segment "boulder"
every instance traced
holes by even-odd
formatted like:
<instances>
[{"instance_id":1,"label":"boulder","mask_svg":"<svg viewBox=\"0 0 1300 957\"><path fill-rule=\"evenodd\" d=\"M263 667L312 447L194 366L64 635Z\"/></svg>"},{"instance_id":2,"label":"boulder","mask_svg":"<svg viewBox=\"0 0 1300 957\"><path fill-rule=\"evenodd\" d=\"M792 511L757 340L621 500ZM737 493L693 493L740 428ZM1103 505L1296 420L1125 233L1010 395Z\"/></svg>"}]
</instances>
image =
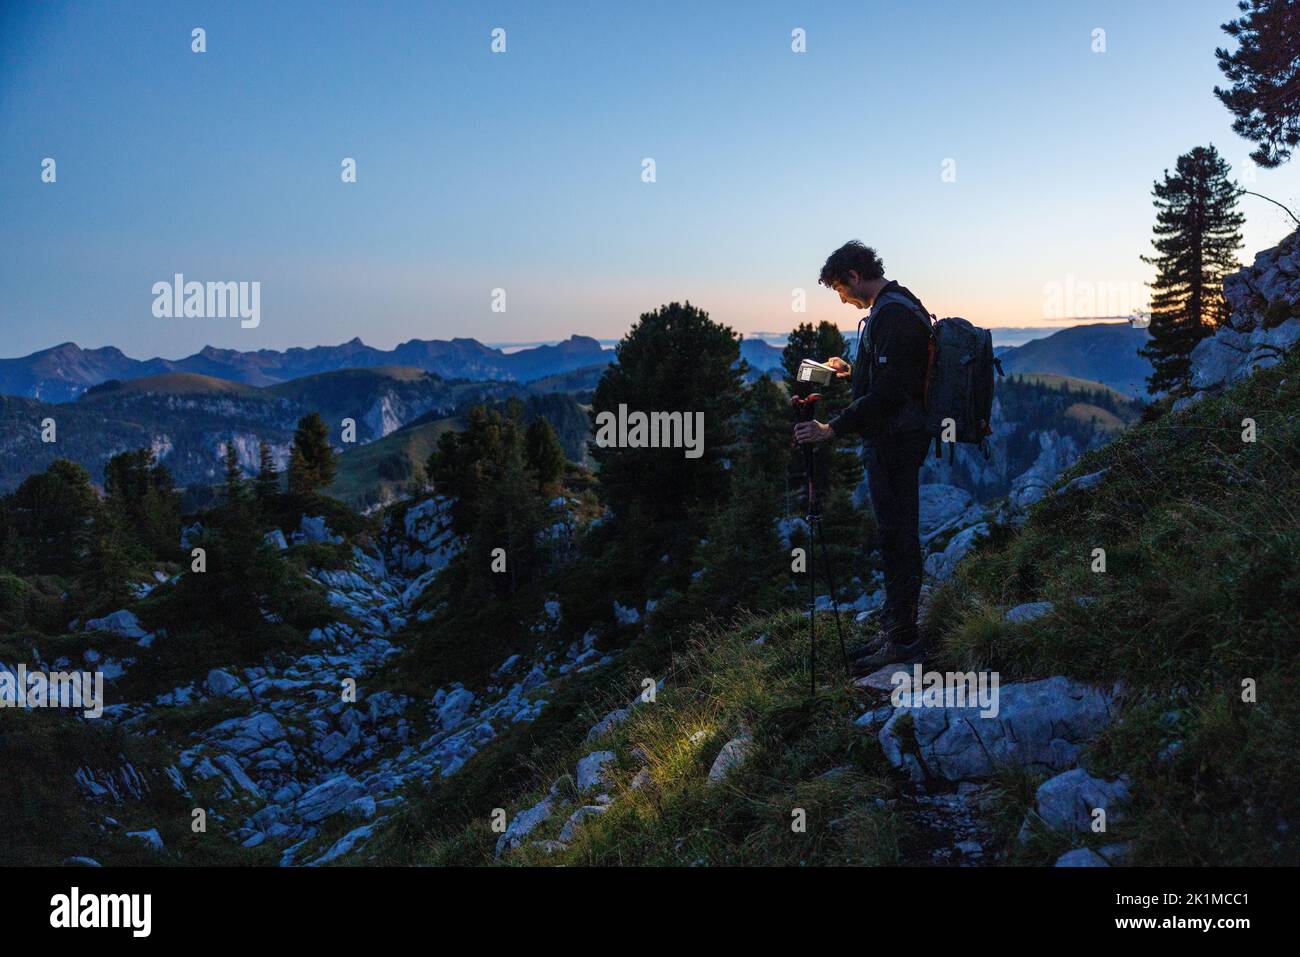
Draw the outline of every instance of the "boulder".
<instances>
[{"instance_id":1,"label":"boulder","mask_svg":"<svg viewBox=\"0 0 1300 957\"><path fill-rule=\"evenodd\" d=\"M232 696L232 692L242 688L241 682L231 674L221 669L213 669L209 673L205 682L205 686L210 694L216 697Z\"/></svg>"},{"instance_id":2,"label":"boulder","mask_svg":"<svg viewBox=\"0 0 1300 957\"><path fill-rule=\"evenodd\" d=\"M250 753L284 738L286 733L283 727L275 717L265 712L258 712L243 718L233 718L220 723L209 730L208 735L223 740L226 747L240 755Z\"/></svg>"},{"instance_id":3,"label":"boulder","mask_svg":"<svg viewBox=\"0 0 1300 957\"><path fill-rule=\"evenodd\" d=\"M288 548L288 543L283 532L280 528L276 528L264 535L263 542L279 550L284 550Z\"/></svg>"},{"instance_id":4,"label":"boulder","mask_svg":"<svg viewBox=\"0 0 1300 957\"><path fill-rule=\"evenodd\" d=\"M350 831L333 844L322 856L310 862L305 866L314 867L327 863L349 852L372 835L377 824L373 823L358 827Z\"/></svg>"},{"instance_id":5,"label":"boulder","mask_svg":"<svg viewBox=\"0 0 1300 957\"><path fill-rule=\"evenodd\" d=\"M754 745L752 736L747 733L742 733L727 742L716 757L708 773L708 781L713 784L720 783L733 770L744 762L752 752Z\"/></svg>"},{"instance_id":6,"label":"boulder","mask_svg":"<svg viewBox=\"0 0 1300 957\"><path fill-rule=\"evenodd\" d=\"M952 520L966 511L972 504L972 497L967 491L952 485L937 483L930 483L919 486L919 514L920 534L924 536L939 529Z\"/></svg>"},{"instance_id":7,"label":"boulder","mask_svg":"<svg viewBox=\"0 0 1300 957\"><path fill-rule=\"evenodd\" d=\"M604 736L627 721L630 715L629 709L622 708L610 712L589 729L586 739L589 744Z\"/></svg>"},{"instance_id":8,"label":"boulder","mask_svg":"<svg viewBox=\"0 0 1300 957\"><path fill-rule=\"evenodd\" d=\"M549 795L531 807L516 814L498 840L495 849L495 854L498 858L504 851L517 848L532 831L551 817L558 799Z\"/></svg>"},{"instance_id":9,"label":"boulder","mask_svg":"<svg viewBox=\"0 0 1300 957\"><path fill-rule=\"evenodd\" d=\"M366 793L364 786L348 774L341 774L308 790L295 802L294 810L298 818L306 822L317 822L340 812Z\"/></svg>"},{"instance_id":10,"label":"boulder","mask_svg":"<svg viewBox=\"0 0 1300 957\"><path fill-rule=\"evenodd\" d=\"M604 767L615 760L615 754L611 751L598 751L587 755L577 763L575 775L576 785L579 792L583 793L593 790L603 782L605 777Z\"/></svg>"},{"instance_id":11,"label":"boulder","mask_svg":"<svg viewBox=\"0 0 1300 957\"><path fill-rule=\"evenodd\" d=\"M1190 354L1191 372L1190 383L1193 389L1202 390L1224 387L1241 377L1252 347L1249 336L1222 326L1214 335L1205 337L1198 342Z\"/></svg>"},{"instance_id":12,"label":"boulder","mask_svg":"<svg viewBox=\"0 0 1300 957\"><path fill-rule=\"evenodd\" d=\"M85 631L103 631L123 637L135 639L144 638L150 634L142 627L135 613L125 609L114 612L102 618L87 621L84 626Z\"/></svg>"},{"instance_id":13,"label":"boulder","mask_svg":"<svg viewBox=\"0 0 1300 957\"><path fill-rule=\"evenodd\" d=\"M1059 857L1054 866L1059 867L1105 867L1110 866L1106 859L1093 850L1086 848L1078 848L1065 853Z\"/></svg>"},{"instance_id":14,"label":"boulder","mask_svg":"<svg viewBox=\"0 0 1300 957\"><path fill-rule=\"evenodd\" d=\"M522 690L529 691L548 683L548 679L545 672L540 665L535 665L522 680L521 685Z\"/></svg>"},{"instance_id":15,"label":"boulder","mask_svg":"<svg viewBox=\"0 0 1300 957\"><path fill-rule=\"evenodd\" d=\"M377 804L375 798L371 795L366 795L351 801L343 810L348 816L365 819L373 818L377 810Z\"/></svg>"},{"instance_id":16,"label":"boulder","mask_svg":"<svg viewBox=\"0 0 1300 957\"><path fill-rule=\"evenodd\" d=\"M324 516L310 517L304 514L301 518L299 530L294 536L295 540L307 543L322 543L337 540L336 537L332 537Z\"/></svg>"},{"instance_id":17,"label":"boulder","mask_svg":"<svg viewBox=\"0 0 1300 957\"><path fill-rule=\"evenodd\" d=\"M562 828L558 838L560 842L567 843L572 841L583 821L590 817L605 814L609 807L603 805L585 805L574 811Z\"/></svg>"},{"instance_id":18,"label":"boulder","mask_svg":"<svg viewBox=\"0 0 1300 957\"><path fill-rule=\"evenodd\" d=\"M1089 489L1099 485L1109 471L1109 466L1100 470L1074 478L1056 492L1058 495L1073 491L1080 491Z\"/></svg>"},{"instance_id":19,"label":"boulder","mask_svg":"<svg viewBox=\"0 0 1300 957\"><path fill-rule=\"evenodd\" d=\"M924 569L927 574L942 582L950 577L956 566L974 546L978 539L989 534L989 525L984 521L958 532L948 543L942 552L931 554L925 559Z\"/></svg>"},{"instance_id":20,"label":"boulder","mask_svg":"<svg viewBox=\"0 0 1300 957\"><path fill-rule=\"evenodd\" d=\"M910 682L911 665L906 663L894 663L885 666L870 674L855 680L854 685L858 687L887 693L891 693L897 685L893 680L895 673L902 672L909 677Z\"/></svg>"},{"instance_id":21,"label":"boulder","mask_svg":"<svg viewBox=\"0 0 1300 957\"><path fill-rule=\"evenodd\" d=\"M337 763L352 750L355 743L335 730L316 743L315 747L324 762L331 765Z\"/></svg>"},{"instance_id":22,"label":"boulder","mask_svg":"<svg viewBox=\"0 0 1300 957\"><path fill-rule=\"evenodd\" d=\"M1063 771L1074 767L1085 744L1111 722L1117 705L1116 693L1058 676L1036 681L1003 685L998 690L996 716L981 717L979 707L927 706L919 703L898 708L878 734L883 751L893 766L907 771L914 781L923 781L928 776L955 782L989 777L1001 765L1014 765L1038 771Z\"/></svg>"},{"instance_id":23,"label":"boulder","mask_svg":"<svg viewBox=\"0 0 1300 957\"><path fill-rule=\"evenodd\" d=\"M1043 498L1049 491L1059 474L1076 461L1080 453L1078 446L1070 435L1062 436L1054 430L1043 430L1038 433L1039 453L1033 464L1013 480L1008 495L1009 502L1016 508L1024 509Z\"/></svg>"},{"instance_id":24,"label":"boulder","mask_svg":"<svg viewBox=\"0 0 1300 957\"><path fill-rule=\"evenodd\" d=\"M1036 795L1037 813L1045 824L1053 830L1087 832L1092 828L1094 809L1105 810L1107 827L1123 820L1124 808L1130 797L1128 777L1124 775L1112 782L1093 776L1081 768L1075 768L1051 778L1040 786Z\"/></svg>"},{"instance_id":25,"label":"boulder","mask_svg":"<svg viewBox=\"0 0 1300 957\"><path fill-rule=\"evenodd\" d=\"M1031 622L1051 613L1054 609L1054 604L1049 601L1021 603L1007 611L1005 615L1005 621L1012 624L1023 624Z\"/></svg>"},{"instance_id":26,"label":"boulder","mask_svg":"<svg viewBox=\"0 0 1300 957\"><path fill-rule=\"evenodd\" d=\"M138 840L152 848L153 850L160 851L164 851L164 843L157 829L153 828L144 831L128 832L125 836Z\"/></svg>"},{"instance_id":27,"label":"boulder","mask_svg":"<svg viewBox=\"0 0 1300 957\"><path fill-rule=\"evenodd\" d=\"M262 792L245 772L243 768L233 756L225 754L212 759L208 766L217 768L230 780L241 789L255 796L260 797Z\"/></svg>"},{"instance_id":28,"label":"boulder","mask_svg":"<svg viewBox=\"0 0 1300 957\"><path fill-rule=\"evenodd\" d=\"M461 725L467 717L475 699L475 694L463 688L457 688L449 692L439 708L438 713L438 719L443 731L450 731Z\"/></svg>"},{"instance_id":29,"label":"boulder","mask_svg":"<svg viewBox=\"0 0 1300 957\"><path fill-rule=\"evenodd\" d=\"M401 715L408 706L411 699L406 696L387 691L381 691L367 697L365 701L368 708L369 719L374 723L384 719Z\"/></svg>"}]
</instances>

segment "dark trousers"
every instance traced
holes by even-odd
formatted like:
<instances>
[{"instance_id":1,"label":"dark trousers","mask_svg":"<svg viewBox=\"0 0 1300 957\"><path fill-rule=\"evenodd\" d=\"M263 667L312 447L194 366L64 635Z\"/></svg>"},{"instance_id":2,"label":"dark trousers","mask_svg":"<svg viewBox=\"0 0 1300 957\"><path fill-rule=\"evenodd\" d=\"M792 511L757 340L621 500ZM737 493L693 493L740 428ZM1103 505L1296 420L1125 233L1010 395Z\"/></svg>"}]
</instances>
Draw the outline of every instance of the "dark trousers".
<instances>
[{"instance_id":1,"label":"dark trousers","mask_svg":"<svg viewBox=\"0 0 1300 957\"><path fill-rule=\"evenodd\" d=\"M922 555L919 537L919 471L930 446L930 439L926 434L913 434L865 441L863 448L863 460L873 509L879 534L886 596L881 615L881 630L887 639L908 645L919 638L917 615L922 577Z\"/></svg>"}]
</instances>

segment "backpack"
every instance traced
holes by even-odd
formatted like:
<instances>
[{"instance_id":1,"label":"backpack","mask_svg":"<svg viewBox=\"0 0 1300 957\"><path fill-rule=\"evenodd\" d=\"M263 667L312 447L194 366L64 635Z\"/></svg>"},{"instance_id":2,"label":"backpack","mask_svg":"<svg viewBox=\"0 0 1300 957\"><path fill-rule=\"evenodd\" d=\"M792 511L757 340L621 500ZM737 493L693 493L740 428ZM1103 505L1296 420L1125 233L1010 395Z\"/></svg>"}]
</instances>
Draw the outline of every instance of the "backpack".
<instances>
[{"instance_id":1,"label":"backpack","mask_svg":"<svg viewBox=\"0 0 1300 957\"><path fill-rule=\"evenodd\" d=\"M999 358L994 355L991 333L958 316L934 320L920 301L892 289L874 303L877 309L882 302L899 302L926 324L930 339L929 354L923 392L927 433L934 437L936 457L942 458L942 438L948 419L955 423L955 442L950 444L949 461L953 460L956 441L977 444L986 459L990 457L987 436L992 435L991 418L995 385L994 368L1000 376L1004 375Z\"/></svg>"}]
</instances>

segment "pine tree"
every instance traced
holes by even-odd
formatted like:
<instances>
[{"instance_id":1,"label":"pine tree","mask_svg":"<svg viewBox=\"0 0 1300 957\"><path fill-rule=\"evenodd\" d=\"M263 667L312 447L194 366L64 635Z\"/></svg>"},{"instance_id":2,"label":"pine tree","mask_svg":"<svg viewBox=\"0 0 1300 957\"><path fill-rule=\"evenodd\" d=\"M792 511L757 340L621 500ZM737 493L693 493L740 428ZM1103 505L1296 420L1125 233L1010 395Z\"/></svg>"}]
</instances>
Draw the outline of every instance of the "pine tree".
<instances>
[{"instance_id":1,"label":"pine tree","mask_svg":"<svg viewBox=\"0 0 1300 957\"><path fill-rule=\"evenodd\" d=\"M131 598L130 577L131 536L125 526L122 513L114 507L103 507L96 515L84 582L93 606L105 608L119 608Z\"/></svg>"},{"instance_id":2,"label":"pine tree","mask_svg":"<svg viewBox=\"0 0 1300 957\"><path fill-rule=\"evenodd\" d=\"M1260 145L1250 156L1261 166L1273 169L1288 160L1300 141L1300 3L1295 0L1242 0L1237 7L1246 15L1221 26L1226 33L1238 40L1239 46L1235 52L1215 49L1220 69L1233 86L1226 90L1216 86L1213 92L1234 115L1233 131Z\"/></svg>"},{"instance_id":3,"label":"pine tree","mask_svg":"<svg viewBox=\"0 0 1300 957\"><path fill-rule=\"evenodd\" d=\"M538 417L528 425L524 438L525 456L528 468L536 474L539 489L554 485L563 473L566 457L558 436L555 430L546 419Z\"/></svg>"},{"instance_id":4,"label":"pine tree","mask_svg":"<svg viewBox=\"0 0 1300 957\"><path fill-rule=\"evenodd\" d=\"M279 474L276 469L269 445L266 441L261 441L259 445L259 470L256 481L255 494L259 501L266 502L278 493L280 488Z\"/></svg>"},{"instance_id":5,"label":"pine tree","mask_svg":"<svg viewBox=\"0 0 1300 957\"><path fill-rule=\"evenodd\" d=\"M101 506L91 485L89 473L81 466L66 459L57 459L44 473L28 476L6 500L7 534L17 538L17 551L25 563L22 570L39 574L74 575L81 569L91 550L95 520Z\"/></svg>"},{"instance_id":6,"label":"pine tree","mask_svg":"<svg viewBox=\"0 0 1300 957\"><path fill-rule=\"evenodd\" d=\"M329 440L329 430L319 413L313 412L300 420L296 429L291 450L289 470L289 492L299 495L310 495L332 483L336 473L337 466L334 452Z\"/></svg>"},{"instance_id":7,"label":"pine tree","mask_svg":"<svg viewBox=\"0 0 1300 957\"><path fill-rule=\"evenodd\" d=\"M591 454L600 467L600 484L605 497L619 521L644 522L648 541L664 535L687 537L702 531L702 514L716 510L724 501L729 484L725 462L734 440L735 419L742 402L742 382L737 367L740 337L730 328L710 320L707 313L687 303L672 303L642 315L616 348L616 361L603 374L593 397L592 416L599 438L602 419L607 425L618 418L620 405L629 412L682 414L683 420L703 414L704 428L702 456L688 459L682 449L591 444Z\"/></svg>"},{"instance_id":8,"label":"pine tree","mask_svg":"<svg viewBox=\"0 0 1300 957\"><path fill-rule=\"evenodd\" d=\"M542 554L539 537L544 525L544 510L536 482L530 476L525 461L522 441L515 440L503 449L501 460L490 464L478 505L475 527L466 549L472 571L471 579L480 587L500 595L512 595L541 570ZM497 548L503 549L506 557L505 574L492 571L492 552Z\"/></svg>"},{"instance_id":9,"label":"pine tree","mask_svg":"<svg viewBox=\"0 0 1300 957\"><path fill-rule=\"evenodd\" d=\"M128 549L142 557L149 555L171 556L175 551L180 525L180 506L173 479L169 471L156 461L152 449L142 448L113 456L105 466L106 509L115 513L122 530L122 539Z\"/></svg>"},{"instance_id":10,"label":"pine tree","mask_svg":"<svg viewBox=\"0 0 1300 957\"><path fill-rule=\"evenodd\" d=\"M224 454L224 480L223 491L226 504L229 508L235 508L241 505L245 497L246 489L244 480L239 463L237 449L232 435L226 439Z\"/></svg>"},{"instance_id":11,"label":"pine tree","mask_svg":"<svg viewBox=\"0 0 1300 957\"><path fill-rule=\"evenodd\" d=\"M1238 189L1229 178L1229 166L1212 147L1198 147L1178 158L1174 174L1165 171L1163 181L1155 182L1153 192L1157 214L1153 243L1158 255L1142 258L1157 267L1151 304L1150 343L1140 351L1154 366L1147 385L1151 393L1183 388L1190 372L1189 355L1196 344L1226 318L1226 304L1222 295L1222 276L1237 267L1237 253L1243 241L1239 230L1245 219L1236 211Z\"/></svg>"},{"instance_id":12,"label":"pine tree","mask_svg":"<svg viewBox=\"0 0 1300 957\"><path fill-rule=\"evenodd\" d=\"M459 432L445 432L440 436L437 447L428 460L426 470L437 492L455 500L452 508L453 526L459 534L468 534L476 527L478 504L493 476L499 472L508 455L522 440L522 430L518 417L522 408L517 404L507 404L506 413L481 406L473 406L466 415L466 428Z\"/></svg>"}]
</instances>

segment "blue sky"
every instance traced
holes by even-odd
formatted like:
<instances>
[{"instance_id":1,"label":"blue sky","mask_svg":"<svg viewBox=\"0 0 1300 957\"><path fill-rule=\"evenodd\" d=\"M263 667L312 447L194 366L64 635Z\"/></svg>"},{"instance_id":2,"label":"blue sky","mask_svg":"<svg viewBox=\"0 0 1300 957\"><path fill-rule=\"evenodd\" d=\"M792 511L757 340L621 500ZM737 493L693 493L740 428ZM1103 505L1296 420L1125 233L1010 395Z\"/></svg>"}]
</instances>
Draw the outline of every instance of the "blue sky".
<instances>
[{"instance_id":1,"label":"blue sky","mask_svg":"<svg viewBox=\"0 0 1300 957\"><path fill-rule=\"evenodd\" d=\"M245 349L336 343L356 336L383 348L413 337L528 342L579 334L618 338L642 311L686 298L742 332L787 329L797 321L829 319L851 329L857 317L815 282L823 258L845 239L860 238L881 250L889 274L917 291L932 310L996 327L1061 321L1047 314L1047 283L1129 291L1150 278L1151 182L1185 150L1212 141L1240 174L1250 150L1211 91L1220 76L1213 55L1234 0L1111 2L597 3L10 3L0 17L0 355L18 355L71 339L86 347L114 344L133 356L189 354L206 344ZM196 281L261 281L261 324L253 330L227 319L155 319L151 286L179 272ZM1282 212L1247 197L1245 260L1289 231ZM1250 188L1298 204L1300 160L1278 171L1258 171ZM341 183L342 158L357 159L358 183ZM207 53L190 52L192 28L207 30ZM57 183L41 183L42 158L57 160ZM506 29L506 53L491 53L491 30ZM806 289L807 313L791 312L792 289ZM806 30L807 53L791 52L792 29ZM491 311L493 288L506 289L506 312ZM641 181L643 158L655 159L656 183ZM1105 29L1106 52L1092 52L1093 29ZM955 181L943 181L944 160L955 160Z\"/></svg>"}]
</instances>

